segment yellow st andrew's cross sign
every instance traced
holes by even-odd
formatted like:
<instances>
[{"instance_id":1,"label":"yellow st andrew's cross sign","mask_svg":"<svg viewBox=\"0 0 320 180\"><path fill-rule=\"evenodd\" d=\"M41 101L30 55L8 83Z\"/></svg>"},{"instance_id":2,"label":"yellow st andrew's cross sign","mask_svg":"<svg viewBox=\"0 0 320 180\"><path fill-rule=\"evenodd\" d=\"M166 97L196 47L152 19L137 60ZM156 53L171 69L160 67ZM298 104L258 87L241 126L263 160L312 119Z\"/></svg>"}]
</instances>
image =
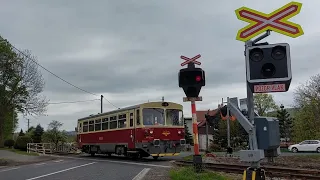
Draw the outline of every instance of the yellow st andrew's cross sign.
<instances>
[{"instance_id":1,"label":"yellow st andrew's cross sign","mask_svg":"<svg viewBox=\"0 0 320 180\"><path fill-rule=\"evenodd\" d=\"M288 21L288 19L300 13L301 8L303 3L295 2L291 2L276 10L269 14L266 14L246 7L242 7L234 11L236 12L237 18L243 21L250 23L250 24L243 28L238 31L236 39L240 41L247 41L256 36L268 30L271 30L279 33L285 35L295 38L304 34L301 26L295 23Z\"/></svg>"}]
</instances>

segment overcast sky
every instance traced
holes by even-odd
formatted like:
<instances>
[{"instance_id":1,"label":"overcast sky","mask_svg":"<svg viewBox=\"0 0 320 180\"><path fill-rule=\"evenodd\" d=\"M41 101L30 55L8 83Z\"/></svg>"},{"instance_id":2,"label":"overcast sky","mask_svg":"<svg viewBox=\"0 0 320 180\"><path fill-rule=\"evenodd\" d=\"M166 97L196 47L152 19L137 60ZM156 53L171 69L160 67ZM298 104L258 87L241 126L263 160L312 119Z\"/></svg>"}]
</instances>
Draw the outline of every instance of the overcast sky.
<instances>
[{"instance_id":1,"label":"overcast sky","mask_svg":"<svg viewBox=\"0 0 320 180\"><path fill-rule=\"evenodd\" d=\"M166 101L171 101L183 104L186 116L190 116L190 102L182 102L183 90L179 88L177 76L182 61L180 55L191 57L201 53L202 68L206 71L207 85L200 91L204 101L196 103L199 110L215 109L222 98L231 97L237 97L241 98L246 97L244 55L244 43L236 40L237 31L248 24L237 19L234 10L243 6L269 13L289 2L288 0L257 1L251 0L235 0L223 1L203 0L199 1L183 0L95 0L91 1L77 0L1 0L0 13L0 34L18 48L31 50L33 54L38 57L39 63L61 77L79 87L98 95L102 94L107 99L118 107L123 107L145 102L159 100L164 96ZM288 42L291 46L293 79L289 92L273 94L275 99L278 104L282 103L286 106L291 106L294 88L300 83L304 83L311 76L319 72L320 68L319 56L320 30L319 21L320 13L319 9L320 1L304 0L300 14L289 20L302 25L305 34L295 39L275 33L267 39L269 43ZM96 101L71 104L52 104L48 106L47 116L34 118L30 117L30 126L39 123L46 128L48 123L52 120L58 120L64 124L63 128L67 130L74 130L78 118L100 112L100 102ZM51 103L59 102L98 99L101 97L83 92L69 85L45 71L41 70L46 81L45 94ZM26 119L21 117L19 121L19 127L25 130L27 126ZM104 111L116 109L104 99Z\"/></svg>"}]
</instances>

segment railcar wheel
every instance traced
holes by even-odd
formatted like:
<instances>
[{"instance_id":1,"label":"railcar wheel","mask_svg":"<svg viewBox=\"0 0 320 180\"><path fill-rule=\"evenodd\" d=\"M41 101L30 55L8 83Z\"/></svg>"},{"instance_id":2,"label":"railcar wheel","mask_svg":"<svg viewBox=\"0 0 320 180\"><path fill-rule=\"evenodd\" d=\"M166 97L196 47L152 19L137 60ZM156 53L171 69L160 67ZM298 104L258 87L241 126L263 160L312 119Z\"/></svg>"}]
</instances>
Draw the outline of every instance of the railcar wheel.
<instances>
[{"instance_id":1,"label":"railcar wheel","mask_svg":"<svg viewBox=\"0 0 320 180\"><path fill-rule=\"evenodd\" d=\"M295 147L293 147L292 150L293 153L297 153L298 151L299 150Z\"/></svg>"},{"instance_id":2,"label":"railcar wheel","mask_svg":"<svg viewBox=\"0 0 320 180\"><path fill-rule=\"evenodd\" d=\"M155 160L158 160L159 156L153 156L154 161Z\"/></svg>"},{"instance_id":3,"label":"railcar wheel","mask_svg":"<svg viewBox=\"0 0 320 180\"><path fill-rule=\"evenodd\" d=\"M91 152L91 155L92 157L95 156L95 153Z\"/></svg>"}]
</instances>

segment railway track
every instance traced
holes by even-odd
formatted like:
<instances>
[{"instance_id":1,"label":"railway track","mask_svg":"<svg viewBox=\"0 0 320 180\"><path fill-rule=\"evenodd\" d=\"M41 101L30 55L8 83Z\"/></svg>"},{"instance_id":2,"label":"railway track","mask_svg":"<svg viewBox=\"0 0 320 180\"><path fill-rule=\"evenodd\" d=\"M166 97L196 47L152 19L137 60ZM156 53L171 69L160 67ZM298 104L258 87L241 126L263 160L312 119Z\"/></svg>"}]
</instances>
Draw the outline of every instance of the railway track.
<instances>
[{"instance_id":1,"label":"railway track","mask_svg":"<svg viewBox=\"0 0 320 180\"><path fill-rule=\"evenodd\" d=\"M299 169L294 168L290 168L271 166L262 166L266 173L266 176L271 178L272 177L280 177L292 179L294 178L298 179L313 180L320 180L320 170ZM203 167L208 170L224 172L229 173L242 174L244 170L248 168L249 167L245 165L235 164L215 163L203 163ZM184 161L178 160L180 161L175 161L174 164L180 166L191 166L193 165L192 161Z\"/></svg>"}]
</instances>

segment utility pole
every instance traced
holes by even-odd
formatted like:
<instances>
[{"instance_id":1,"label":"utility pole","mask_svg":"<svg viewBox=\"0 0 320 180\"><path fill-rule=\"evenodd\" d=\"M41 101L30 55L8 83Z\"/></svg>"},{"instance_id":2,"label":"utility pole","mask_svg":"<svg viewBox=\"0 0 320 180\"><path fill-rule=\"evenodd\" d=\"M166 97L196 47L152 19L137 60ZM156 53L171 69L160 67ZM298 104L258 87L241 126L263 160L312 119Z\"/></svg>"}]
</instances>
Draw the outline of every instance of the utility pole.
<instances>
[{"instance_id":1,"label":"utility pole","mask_svg":"<svg viewBox=\"0 0 320 180\"><path fill-rule=\"evenodd\" d=\"M103 113L103 95L101 95L101 113Z\"/></svg>"},{"instance_id":2,"label":"utility pole","mask_svg":"<svg viewBox=\"0 0 320 180\"><path fill-rule=\"evenodd\" d=\"M209 125L207 120L206 122L206 150L209 154L209 140L208 136L209 132ZM208 110L208 114L209 116L210 109Z\"/></svg>"},{"instance_id":3,"label":"utility pole","mask_svg":"<svg viewBox=\"0 0 320 180\"><path fill-rule=\"evenodd\" d=\"M227 141L228 145L228 149L229 148L231 147L230 142L230 117L229 108L227 108L227 135L228 143ZM229 103L229 97L227 97L227 103Z\"/></svg>"},{"instance_id":4,"label":"utility pole","mask_svg":"<svg viewBox=\"0 0 320 180\"><path fill-rule=\"evenodd\" d=\"M229 149L231 147L230 138L230 117L229 110L227 107L227 144ZM223 98L222 97L222 107L224 103ZM229 101L229 97L227 97L227 104Z\"/></svg>"},{"instance_id":5,"label":"utility pole","mask_svg":"<svg viewBox=\"0 0 320 180\"><path fill-rule=\"evenodd\" d=\"M30 119L27 119L27 127L28 125L27 133L29 131Z\"/></svg>"},{"instance_id":6,"label":"utility pole","mask_svg":"<svg viewBox=\"0 0 320 180\"><path fill-rule=\"evenodd\" d=\"M162 96L162 102L164 102L164 96Z\"/></svg>"}]
</instances>

